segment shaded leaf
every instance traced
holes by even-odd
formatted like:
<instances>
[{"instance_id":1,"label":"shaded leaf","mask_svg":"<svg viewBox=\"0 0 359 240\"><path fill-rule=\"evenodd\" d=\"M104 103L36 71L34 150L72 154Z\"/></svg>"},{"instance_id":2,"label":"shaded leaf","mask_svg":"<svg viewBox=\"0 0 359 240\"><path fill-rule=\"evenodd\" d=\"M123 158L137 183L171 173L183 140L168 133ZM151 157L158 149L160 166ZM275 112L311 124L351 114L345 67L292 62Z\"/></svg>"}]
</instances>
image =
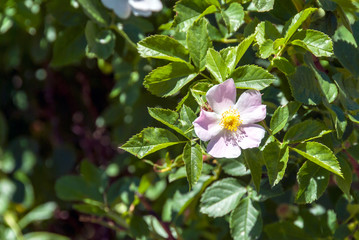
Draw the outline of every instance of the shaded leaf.
<instances>
[{"instance_id":1,"label":"shaded leaf","mask_svg":"<svg viewBox=\"0 0 359 240\"><path fill-rule=\"evenodd\" d=\"M220 217L226 215L236 207L240 201L242 196L247 192L246 188L237 180L233 178L226 178L216 182L206 189L201 198L200 211L205 214L209 215L211 217Z\"/></svg>"},{"instance_id":2,"label":"shaded leaf","mask_svg":"<svg viewBox=\"0 0 359 240\"><path fill-rule=\"evenodd\" d=\"M307 120L296 124L289 128L287 132L284 137L284 142L288 142L293 143L312 140L312 139L319 138L326 134L330 133L332 131L326 129L325 125L318 121L312 120Z\"/></svg>"},{"instance_id":3,"label":"shaded leaf","mask_svg":"<svg viewBox=\"0 0 359 240\"><path fill-rule=\"evenodd\" d=\"M257 192L259 192L260 187L260 183L262 174L263 156L262 152L257 148L253 148L251 149L247 149L243 151L246 163L249 168L251 172L252 180L256 188Z\"/></svg>"},{"instance_id":4,"label":"shaded leaf","mask_svg":"<svg viewBox=\"0 0 359 240\"><path fill-rule=\"evenodd\" d=\"M319 198L325 191L328 185L329 181L330 172L316 164L307 160L302 166L298 172L297 176L297 180L299 184L299 189L296 196L296 203L311 203Z\"/></svg>"},{"instance_id":5,"label":"shaded leaf","mask_svg":"<svg viewBox=\"0 0 359 240\"><path fill-rule=\"evenodd\" d=\"M343 155L340 154L336 157L338 157L338 161L340 165L341 172L343 173L343 178L336 176L337 175L334 176L337 184L340 189L346 194L349 200L351 199L350 188L351 190L352 179L353 177L352 170L349 164L343 156Z\"/></svg>"},{"instance_id":6,"label":"shaded leaf","mask_svg":"<svg viewBox=\"0 0 359 240\"><path fill-rule=\"evenodd\" d=\"M289 156L289 148L285 146L282 150L277 142L272 142L267 145L263 151L263 154L264 160L267 170L268 177L271 185L273 186L279 183L280 181L283 177L286 169Z\"/></svg>"},{"instance_id":7,"label":"shaded leaf","mask_svg":"<svg viewBox=\"0 0 359 240\"><path fill-rule=\"evenodd\" d=\"M114 33L110 30L103 30L99 28L96 24L91 21L88 21L85 28L85 34L88 45L88 51L92 53L96 54L97 57L101 58L106 59L112 55L114 51L116 37Z\"/></svg>"},{"instance_id":8,"label":"shaded leaf","mask_svg":"<svg viewBox=\"0 0 359 240\"><path fill-rule=\"evenodd\" d=\"M229 175L234 176L242 176L249 175L250 173L245 166L243 157L240 157L236 159L226 158L217 159L218 161L221 165L224 172Z\"/></svg>"},{"instance_id":9,"label":"shaded leaf","mask_svg":"<svg viewBox=\"0 0 359 240\"><path fill-rule=\"evenodd\" d=\"M96 22L102 26L106 26L109 25L110 21L110 18L106 11L106 10L103 5L101 5L99 1L93 0L78 0L78 1L82 7L86 15Z\"/></svg>"},{"instance_id":10,"label":"shaded leaf","mask_svg":"<svg viewBox=\"0 0 359 240\"><path fill-rule=\"evenodd\" d=\"M268 224L264 227L264 231L268 237L269 239L284 240L315 240L311 236L307 234L304 230L295 225L291 222L287 221L281 221L283 222L278 222L270 224Z\"/></svg>"},{"instance_id":11,"label":"shaded leaf","mask_svg":"<svg viewBox=\"0 0 359 240\"><path fill-rule=\"evenodd\" d=\"M316 105L321 103L321 94L320 89L316 81L315 76L311 69L305 66L299 66L294 74L288 76L291 90L293 97L298 101L305 104L310 105Z\"/></svg>"},{"instance_id":12,"label":"shaded leaf","mask_svg":"<svg viewBox=\"0 0 359 240\"><path fill-rule=\"evenodd\" d=\"M230 224L231 234L234 240L239 240L256 239L260 236L262 229L262 219L259 205L257 203L253 203L249 197L248 197L241 200L239 204L231 213L229 222Z\"/></svg>"}]
</instances>

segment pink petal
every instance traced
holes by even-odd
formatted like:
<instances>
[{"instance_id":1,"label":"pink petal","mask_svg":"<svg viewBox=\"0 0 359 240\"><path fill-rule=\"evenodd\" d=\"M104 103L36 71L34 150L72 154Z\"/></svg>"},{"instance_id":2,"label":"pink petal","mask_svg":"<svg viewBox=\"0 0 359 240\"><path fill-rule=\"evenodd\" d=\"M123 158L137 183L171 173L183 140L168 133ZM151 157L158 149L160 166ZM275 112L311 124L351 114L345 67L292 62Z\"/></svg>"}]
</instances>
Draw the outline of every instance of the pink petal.
<instances>
[{"instance_id":1,"label":"pink petal","mask_svg":"<svg viewBox=\"0 0 359 240\"><path fill-rule=\"evenodd\" d=\"M197 136L203 141L207 141L218 134L221 130L222 128L220 125L220 115L214 112L208 112L202 109L201 110L200 115L193 123L194 126L194 130Z\"/></svg>"},{"instance_id":2,"label":"pink petal","mask_svg":"<svg viewBox=\"0 0 359 240\"><path fill-rule=\"evenodd\" d=\"M261 105L262 100L261 99L261 95L259 91L255 90L248 90L244 92L243 92L238 99L238 100L235 105L237 110L241 111L245 110L245 109L253 106L257 106Z\"/></svg>"},{"instance_id":3,"label":"pink petal","mask_svg":"<svg viewBox=\"0 0 359 240\"><path fill-rule=\"evenodd\" d=\"M240 111L240 117L243 122L241 123L244 124L250 124L254 123L259 122L265 119L266 115L266 105L260 105L258 106L254 106L247 108L243 111Z\"/></svg>"},{"instance_id":4,"label":"pink petal","mask_svg":"<svg viewBox=\"0 0 359 240\"><path fill-rule=\"evenodd\" d=\"M243 120L243 124L247 124L254 123L261 121L266 118L266 106L261 104L262 101L260 92L256 90L248 90L243 93L242 93L237 102L235 106L235 108L239 111L241 119Z\"/></svg>"},{"instance_id":5,"label":"pink petal","mask_svg":"<svg viewBox=\"0 0 359 240\"><path fill-rule=\"evenodd\" d=\"M224 82L218 85L216 85L209 89L206 95L207 100L212 109L217 113L220 114L224 111L229 109L229 107L233 106L235 102L236 98L236 88L233 79L229 79Z\"/></svg>"},{"instance_id":6,"label":"pink petal","mask_svg":"<svg viewBox=\"0 0 359 240\"><path fill-rule=\"evenodd\" d=\"M265 129L261 126L257 124L249 124L245 125L242 125L240 129L237 132L237 142L239 146L243 149L258 147L259 147L260 144L265 134Z\"/></svg>"},{"instance_id":7,"label":"pink petal","mask_svg":"<svg viewBox=\"0 0 359 240\"><path fill-rule=\"evenodd\" d=\"M240 156L241 154L241 149L238 145L236 139L232 133L227 131L223 130L208 143L207 149L207 153L216 158L236 158Z\"/></svg>"}]
</instances>

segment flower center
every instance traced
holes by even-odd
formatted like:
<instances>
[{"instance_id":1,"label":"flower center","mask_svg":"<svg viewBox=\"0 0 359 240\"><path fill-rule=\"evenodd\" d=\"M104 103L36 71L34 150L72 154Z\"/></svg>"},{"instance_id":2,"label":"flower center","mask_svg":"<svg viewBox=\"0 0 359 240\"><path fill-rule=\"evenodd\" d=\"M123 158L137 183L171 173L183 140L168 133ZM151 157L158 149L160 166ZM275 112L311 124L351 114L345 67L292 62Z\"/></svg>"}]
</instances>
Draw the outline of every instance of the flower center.
<instances>
[{"instance_id":1,"label":"flower center","mask_svg":"<svg viewBox=\"0 0 359 240\"><path fill-rule=\"evenodd\" d=\"M242 120L240 119L240 115L236 109L234 109L230 108L230 109L222 113L222 116L220 124L225 128L230 131L237 131L238 127L242 124Z\"/></svg>"}]
</instances>

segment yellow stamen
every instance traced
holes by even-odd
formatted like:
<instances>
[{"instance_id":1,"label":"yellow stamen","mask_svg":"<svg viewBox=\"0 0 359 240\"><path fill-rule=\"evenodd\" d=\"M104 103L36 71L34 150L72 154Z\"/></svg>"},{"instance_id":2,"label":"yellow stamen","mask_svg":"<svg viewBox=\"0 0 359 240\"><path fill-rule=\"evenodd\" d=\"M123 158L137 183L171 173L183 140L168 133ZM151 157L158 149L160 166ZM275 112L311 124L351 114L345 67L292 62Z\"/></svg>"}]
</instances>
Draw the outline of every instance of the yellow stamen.
<instances>
[{"instance_id":1,"label":"yellow stamen","mask_svg":"<svg viewBox=\"0 0 359 240\"><path fill-rule=\"evenodd\" d=\"M242 124L242 120L240 119L240 115L236 109L234 109L230 108L230 109L222 113L222 116L220 124L225 128L230 131L237 131L238 127Z\"/></svg>"}]
</instances>

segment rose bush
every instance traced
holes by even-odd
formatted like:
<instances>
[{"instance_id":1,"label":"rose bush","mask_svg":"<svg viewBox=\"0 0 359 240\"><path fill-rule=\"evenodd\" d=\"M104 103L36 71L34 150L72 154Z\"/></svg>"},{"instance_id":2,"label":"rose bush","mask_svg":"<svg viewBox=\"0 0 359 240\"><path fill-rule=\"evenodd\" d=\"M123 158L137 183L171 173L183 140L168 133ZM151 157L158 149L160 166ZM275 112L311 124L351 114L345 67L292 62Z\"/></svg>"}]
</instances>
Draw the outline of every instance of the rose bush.
<instances>
[{"instance_id":1,"label":"rose bush","mask_svg":"<svg viewBox=\"0 0 359 240\"><path fill-rule=\"evenodd\" d=\"M1 53L0 76L5 79L0 87L2 95L0 119L0 239L207 239L352 239L358 236L358 149L359 99L358 85L359 3L355 0L182 0L177 1L141 0L55 0L49 1L35 0L19 1L8 0L0 2L0 39Z\"/></svg>"}]
</instances>

